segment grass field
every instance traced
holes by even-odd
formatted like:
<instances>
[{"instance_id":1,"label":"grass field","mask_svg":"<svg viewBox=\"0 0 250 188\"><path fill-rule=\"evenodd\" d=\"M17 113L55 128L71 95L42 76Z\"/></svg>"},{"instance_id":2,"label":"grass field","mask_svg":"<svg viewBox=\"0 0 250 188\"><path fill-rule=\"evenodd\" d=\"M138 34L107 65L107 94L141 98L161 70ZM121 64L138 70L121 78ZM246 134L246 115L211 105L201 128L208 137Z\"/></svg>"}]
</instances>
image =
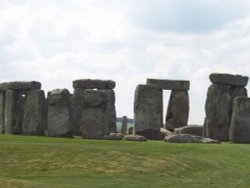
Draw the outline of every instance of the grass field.
<instances>
[{"instance_id":1,"label":"grass field","mask_svg":"<svg viewBox=\"0 0 250 188\"><path fill-rule=\"evenodd\" d=\"M183 187L190 188L194 187L239 188L250 188L250 145L224 143L222 144L172 144L161 141L136 142L122 141L90 140L24 136L4 135L0 135L0 188L44 188L48 187L63 188L109 188L115 187L134 188Z\"/></svg>"}]
</instances>

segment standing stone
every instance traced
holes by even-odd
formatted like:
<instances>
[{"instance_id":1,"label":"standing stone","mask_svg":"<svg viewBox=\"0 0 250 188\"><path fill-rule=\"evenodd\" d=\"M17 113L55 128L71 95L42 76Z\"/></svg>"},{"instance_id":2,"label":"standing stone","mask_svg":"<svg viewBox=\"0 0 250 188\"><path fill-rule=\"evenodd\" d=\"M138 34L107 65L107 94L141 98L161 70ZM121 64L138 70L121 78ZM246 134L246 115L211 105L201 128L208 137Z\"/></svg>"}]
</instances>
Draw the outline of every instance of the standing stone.
<instances>
[{"instance_id":1,"label":"standing stone","mask_svg":"<svg viewBox=\"0 0 250 188\"><path fill-rule=\"evenodd\" d=\"M48 134L49 136L60 137L71 137L73 133L73 122L72 111L70 95L69 91L66 89L57 89L48 93L48 121L47 119L48 127Z\"/></svg>"},{"instance_id":2,"label":"standing stone","mask_svg":"<svg viewBox=\"0 0 250 188\"><path fill-rule=\"evenodd\" d=\"M163 117L162 113L163 103L162 89L152 85L138 85L135 91L134 108L134 130L136 134L142 135L149 139L159 139L159 135L160 129L162 126L162 121Z\"/></svg>"},{"instance_id":3,"label":"standing stone","mask_svg":"<svg viewBox=\"0 0 250 188\"><path fill-rule=\"evenodd\" d=\"M250 98L242 98L238 97L240 98L235 98L233 102L233 109L231 125L230 130L230 141L237 143L250 143Z\"/></svg>"},{"instance_id":4,"label":"standing stone","mask_svg":"<svg viewBox=\"0 0 250 188\"><path fill-rule=\"evenodd\" d=\"M106 123L107 126L105 130L105 134L108 135L110 133L115 133L117 131L116 128L116 117L115 100L115 94L114 90L110 89L102 89L101 91L105 92L107 95L107 105L106 114L107 118Z\"/></svg>"},{"instance_id":5,"label":"standing stone","mask_svg":"<svg viewBox=\"0 0 250 188\"><path fill-rule=\"evenodd\" d=\"M22 125L23 133L27 135L44 135L45 133L46 125L45 106L45 100L44 91L40 90L30 90L32 91L28 91L25 99L24 112L23 123Z\"/></svg>"},{"instance_id":6,"label":"standing stone","mask_svg":"<svg viewBox=\"0 0 250 188\"><path fill-rule=\"evenodd\" d=\"M208 137L222 141L228 141L229 137L229 130L232 113L232 107L233 99L237 97L247 97L247 91L245 87L248 81L248 77L239 75L223 74L214 73L209 76L210 80L213 84L208 88L206 103L205 107L206 115L204 123L204 136Z\"/></svg>"},{"instance_id":7,"label":"standing stone","mask_svg":"<svg viewBox=\"0 0 250 188\"><path fill-rule=\"evenodd\" d=\"M227 141L228 139L229 128L230 120L231 98L230 91L230 87L226 85L216 84L212 84L208 89L206 102L205 106L206 118L206 131L205 136L214 139L222 141Z\"/></svg>"},{"instance_id":8,"label":"standing stone","mask_svg":"<svg viewBox=\"0 0 250 188\"><path fill-rule=\"evenodd\" d=\"M121 133L123 134L127 134L127 122L128 124L127 116L123 116L122 118L121 127Z\"/></svg>"},{"instance_id":9,"label":"standing stone","mask_svg":"<svg viewBox=\"0 0 250 188\"><path fill-rule=\"evenodd\" d=\"M108 97L106 93L102 91L98 90L90 90L86 89L82 94L81 100L79 102L81 106L79 119L80 131L83 138L98 139L103 139L105 135L105 130L107 126L106 122L107 118L106 114Z\"/></svg>"},{"instance_id":10,"label":"standing stone","mask_svg":"<svg viewBox=\"0 0 250 188\"><path fill-rule=\"evenodd\" d=\"M8 134L21 134L22 132L22 121L23 113L24 99L22 95L16 91L8 90L5 93L5 110L4 115L5 115L4 119L5 133Z\"/></svg>"},{"instance_id":11,"label":"standing stone","mask_svg":"<svg viewBox=\"0 0 250 188\"><path fill-rule=\"evenodd\" d=\"M82 107L81 102L81 101L83 97L84 89L74 89L73 98L72 96L73 107L73 111L74 127L73 129L74 135L78 135L79 137L81 135L80 128L80 112Z\"/></svg>"},{"instance_id":12,"label":"standing stone","mask_svg":"<svg viewBox=\"0 0 250 188\"><path fill-rule=\"evenodd\" d=\"M168 130L172 131L176 128L187 126L188 119L189 113L189 98L188 91L172 91L171 93L167 112L165 125Z\"/></svg>"},{"instance_id":13,"label":"standing stone","mask_svg":"<svg viewBox=\"0 0 250 188\"><path fill-rule=\"evenodd\" d=\"M5 104L4 106L5 100L5 93L4 92L0 92L0 134L4 134L4 108Z\"/></svg>"}]
</instances>

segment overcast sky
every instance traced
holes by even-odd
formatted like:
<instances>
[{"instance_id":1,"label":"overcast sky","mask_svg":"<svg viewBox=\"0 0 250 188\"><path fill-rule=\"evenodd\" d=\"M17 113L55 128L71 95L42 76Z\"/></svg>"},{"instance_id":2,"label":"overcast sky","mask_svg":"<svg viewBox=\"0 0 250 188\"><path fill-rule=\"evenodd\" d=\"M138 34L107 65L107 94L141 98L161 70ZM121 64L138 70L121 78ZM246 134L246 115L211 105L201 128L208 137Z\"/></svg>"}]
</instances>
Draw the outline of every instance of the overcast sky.
<instances>
[{"instance_id":1,"label":"overcast sky","mask_svg":"<svg viewBox=\"0 0 250 188\"><path fill-rule=\"evenodd\" d=\"M207 88L210 84L208 77L210 73L216 72L238 74L250 76L250 1L244 0L0 0L0 82L11 81L27 81L34 80L42 82L42 87L46 92L56 88L67 88L72 92L72 81L76 79L90 78L109 79L116 81L116 104L118 116L126 115L133 118L133 106L134 92L136 85L146 83L147 78L191 80L190 95L190 114L189 123L203 124L204 115L204 107ZM168 102L168 97L169 92L165 91L166 95L164 99L165 109Z\"/></svg>"}]
</instances>

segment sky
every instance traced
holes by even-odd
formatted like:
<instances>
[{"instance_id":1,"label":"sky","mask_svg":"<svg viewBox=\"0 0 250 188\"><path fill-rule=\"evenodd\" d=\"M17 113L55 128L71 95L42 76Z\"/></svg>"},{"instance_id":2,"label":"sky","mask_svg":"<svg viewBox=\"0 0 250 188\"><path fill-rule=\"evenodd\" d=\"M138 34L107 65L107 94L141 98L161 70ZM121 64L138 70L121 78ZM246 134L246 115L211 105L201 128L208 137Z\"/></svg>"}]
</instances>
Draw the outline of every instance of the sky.
<instances>
[{"instance_id":1,"label":"sky","mask_svg":"<svg viewBox=\"0 0 250 188\"><path fill-rule=\"evenodd\" d=\"M145 84L147 78L182 80L190 80L190 109L189 124L202 124L205 116L204 108L207 89L211 83L208 78L211 73L221 73L240 74L246 76L250 76L250 1L244 0L130 0L0 0L0 82L17 81L38 81L42 83L42 87L46 92L58 88L66 88L73 92L72 80L88 78L93 79L108 79L116 81L116 104L117 116L124 116L133 117L133 104L135 87L139 84ZM164 113L165 115L170 91L164 91Z\"/></svg>"}]
</instances>

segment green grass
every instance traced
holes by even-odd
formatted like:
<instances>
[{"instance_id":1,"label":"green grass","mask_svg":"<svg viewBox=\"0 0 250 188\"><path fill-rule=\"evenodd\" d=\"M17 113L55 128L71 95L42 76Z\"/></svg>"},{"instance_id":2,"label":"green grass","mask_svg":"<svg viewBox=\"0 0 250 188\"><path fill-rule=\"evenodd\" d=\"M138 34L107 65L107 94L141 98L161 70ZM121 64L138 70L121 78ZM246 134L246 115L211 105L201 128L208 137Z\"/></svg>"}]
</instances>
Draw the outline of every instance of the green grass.
<instances>
[{"instance_id":1,"label":"green grass","mask_svg":"<svg viewBox=\"0 0 250 188\"><path fill-rule=\"evenodd\" d=\"M68 188L108 188L112 187L133 188L184 187L192 188L209 187L219 188L223 187L232 188L250 188L250 145L224 143L222 144L172 144L161 141L136 142L122 141L91 140L79 139L70 139L26 136L0 135L0 188L7 188Z\"/></svg>"}]
</instances>

